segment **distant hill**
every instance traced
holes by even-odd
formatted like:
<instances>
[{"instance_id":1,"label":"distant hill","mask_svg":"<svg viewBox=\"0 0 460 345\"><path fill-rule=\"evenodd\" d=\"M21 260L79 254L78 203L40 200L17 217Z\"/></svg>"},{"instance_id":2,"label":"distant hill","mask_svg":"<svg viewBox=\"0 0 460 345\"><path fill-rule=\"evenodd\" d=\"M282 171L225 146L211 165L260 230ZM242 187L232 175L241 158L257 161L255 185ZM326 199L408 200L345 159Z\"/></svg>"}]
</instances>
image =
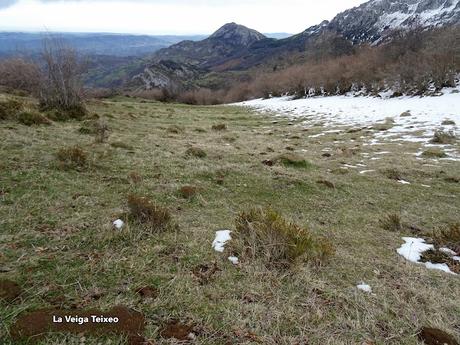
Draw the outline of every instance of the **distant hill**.
<instances>
[{"instance_id":1,"label":"distant hill","mask_svg":"<svg viewBox=\"0 0 460 345\"><path fill-rule=\"evenodd\" d=\"M160 36L96 33L34 33L12 32L0 32L0 56L15 55L19 53L29 55L37 54L42 48L42 41L46 36L58 37L68 44L76 49L83 54L96 55L109 55L117 57L138 56L146 55L184 40L194 41L203 39L207 36L197 35L185 36L164 35Z\"/></svg>"}]
</instances>

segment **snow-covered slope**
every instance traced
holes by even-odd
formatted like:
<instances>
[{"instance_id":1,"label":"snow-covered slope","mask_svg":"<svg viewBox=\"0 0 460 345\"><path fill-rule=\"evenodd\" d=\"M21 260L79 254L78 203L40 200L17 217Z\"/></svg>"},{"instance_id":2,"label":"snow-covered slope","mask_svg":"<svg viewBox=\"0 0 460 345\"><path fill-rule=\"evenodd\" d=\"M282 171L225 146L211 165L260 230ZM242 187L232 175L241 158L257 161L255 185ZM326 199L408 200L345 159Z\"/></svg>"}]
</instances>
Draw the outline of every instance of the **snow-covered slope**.
<instances>
[{"instance_id":1,"label":"snow-covered slope","mask_svg":"<svg viewBox=\"0 0 460 345\"><path fill-rule=\"evenodd\" d=\"M447 25L460 23L460 0L372 0L354 8L350 9L338 15L329 23L328 28L339 31L346 37L356 43L369 41L373 42L378 40L390 31L397 29L405 29L419 26L424 27L437 27Z\"/></svg>"}]
</instances>

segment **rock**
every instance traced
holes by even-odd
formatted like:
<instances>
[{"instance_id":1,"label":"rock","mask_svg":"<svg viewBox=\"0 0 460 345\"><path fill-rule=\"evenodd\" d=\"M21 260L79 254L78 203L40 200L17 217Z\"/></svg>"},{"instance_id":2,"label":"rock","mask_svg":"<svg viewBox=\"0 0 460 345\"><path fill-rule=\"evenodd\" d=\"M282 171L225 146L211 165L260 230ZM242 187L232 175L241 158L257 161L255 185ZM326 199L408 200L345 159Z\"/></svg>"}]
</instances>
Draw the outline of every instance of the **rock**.
<instances>
[{"instance_id":1,"label":"rock","mask_svg":"<svg viewBox=\"0 0 460 345\"><path fill-rule=\"evenodd\" d=\"M401 117L408 117L412 116L410 112L411 111L405 111L407 112L403 112L400 116Z\"/></svg>"}]
</instances>

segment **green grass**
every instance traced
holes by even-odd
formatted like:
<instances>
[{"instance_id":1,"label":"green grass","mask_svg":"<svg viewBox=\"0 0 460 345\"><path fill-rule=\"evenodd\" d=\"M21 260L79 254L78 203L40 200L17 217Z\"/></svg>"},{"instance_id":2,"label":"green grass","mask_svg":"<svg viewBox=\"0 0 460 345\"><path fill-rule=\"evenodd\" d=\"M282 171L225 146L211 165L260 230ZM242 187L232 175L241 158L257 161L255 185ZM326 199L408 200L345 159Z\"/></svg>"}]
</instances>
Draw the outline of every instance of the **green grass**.
<instances>
[{"instance_id":1,"label":"green grass","mask_svg":"<svg viewBox=\"0 0 460 345\"><path fill-rule=\"evenodd\" d=\"M55 306L57 298L63 307L70 308L76 303L85 308L109 309L118 303L140 310L147 318L145 337L166 345L158 334L165 324L175 319L200 329L195 344L255 343L278 344L304 343L313 344L419 344L415 334L421 326L435 326L454 334L460 321L458 278L409 263L397 255L396 250L403 242L400 237L411 233L387 231L380 226L380 219L396 211L404 216L404 224L417 226L428 236L436 229L458 221L459 184L446 181L445 176L458 176L459 162L445 161L430 165L412 155L401 155L402 150L413 153L420 149L417 143L363 146L364 138L345 144L356 134L343 132L342 143L335 143L336 133L313 139L281 118L275 125L272 118L234 107L205 107L141 102L131 98L117 98L88 104L88 112L106 118L112 133L108 143L95 143L94 137L79 133L82 121L55 122L52 126L25 126L8 119L0 121L0 258L1 278L17 281L24 291L22 301L12 304L0 303L0 343L13 345L7 330L24 311ZM213 251L211 244L218 229L234 229L236 215L257 206L270 207L315 236L328 238L337 251L325 264L318 266L307 261L288 270L271 269L258 260L243 260L239 266L233 266L224 255ZM146 224L128 216L123 231L114 230L111 222L129 213L127 198L131 194L145 196L168 210L175 225L170 231L144 231ZM345 162L352 165L361 162L363 156L345 154L356 147L373 155L377 150L394 152L368 163L376 173L363 175L352 169L346 174L337 174ZM78 147L86 153L86 166L76 169L61 169L55 157L61 148ZM300 166L277 164L270 167L262 164L263 159L284 156L287 145L306 162ZM206 284L200 284L193 273L197 266L214 263L220 268ZM154 286L160 295L154 300L142 301L135 290L141 286ZM76 344L78 337L51 335L39 344ZM412 184L403 186L383 173L392 169L400 170ZM187 200L178 191L182 186L196 186L200 193ZM362 280L371 285L375 295L362 294L355 288ZM199 147L207 156L200 159L185 154L190 147ZM227 131L212 131L212 126L224 121ZM337 188L325 188L319 180L331 181ZM87 297L96 289L103 292L98 299ZM335 154L328 158L321 157L326 148ZM98 344L98 340L88 337L85 344ZM168 128L183 128L179 133L169 133ZM132 182L132 172L141 177ZM116 337L111 344L123 344Z\"/></svg>"}]
</instances>

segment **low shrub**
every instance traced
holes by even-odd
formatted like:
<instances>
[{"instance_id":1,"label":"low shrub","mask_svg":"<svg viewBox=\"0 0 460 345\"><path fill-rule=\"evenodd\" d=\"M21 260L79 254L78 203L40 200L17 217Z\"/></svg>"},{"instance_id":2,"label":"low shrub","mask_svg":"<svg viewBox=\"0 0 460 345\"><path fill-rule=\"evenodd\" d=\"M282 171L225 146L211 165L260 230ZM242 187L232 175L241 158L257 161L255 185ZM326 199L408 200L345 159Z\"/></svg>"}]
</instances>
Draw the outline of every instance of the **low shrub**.
<instances>
[{"instance_id":1,"label":"low shrub","mask_svg":"<svg viewBox=\"0 0 460 345\"><path fill-rule=\"evenodd\" d=\"M95 124L95 142L98 143L103 143L107 141L109 137L109 127L107 123L104 119L99 119Z\"/></svg>"},{"instance_id":2,"label":"low shrub","mask_svg":"<svg viewBox=\"0 0 460 345\"><path fill-rule=\"evenodd\" d=\"M215 124L217 125L213 125L212 128L213 130L218 131L222 131L227 129L227 125L225 124Z\"/></svg>"},{"instance_id":3,"label":"low shrub","mask_svg":"<svg viewBox=\"0 0 460 345\"><path fill-rule=\"evenodd\" d=\"M460 254L460 223L454 223L444 228L434 232L432 236L437 245L447 247L454 251L458 254Z\"/></svg>"},{"instance_id":4,"label":"low shrub","mask_svg":"<svg viewBox=\"0 0 460 345\"><path fill-rule=\"evenodd\" d=\"M192 156L198 158L205 158L207 155L205 151L203 149L195 147L191 147L185 151L187 156Z\"/></svg>"},{"instance_id":5,"label":"low shrub","mask_svg":"<svg viewBox=\"0 0 460 345\"><path fill-rule=\"evenodd\" d=\"M83 168L87 166L87 153L83 149L78 146L73 146L75 147L62 148L57 152L56 156L59 163L61 167L65 168L74 169L79 169Z\"/></svg>"},{"instance_id":6,"label":"low shrub","mask_svg":"<svg viewBox=\"0 0 460 345\"><path fill-rule=\"evenodd\" d=\"M283 267L288 266L301 259L313 261L319 264L323 262L334 253L334 248L330 241L323 237L316 236L307 229L288 221L271 208L255 208L239 214L236 219L236 230L232 234L235 251L243 258L255 260L261 259L264 264L271 266Z\"/></svg>"},{"instance_id":7,"label":"low shrub","mask_svg":"<svg viewBox=\"0 0 460 345\"><path fill-rule=\"evenodd\" d=\"M49 125L53 123L45 116L37 112L29 111L21 111L16 115L17 121L27 126L38 125Z\"/></svg>"},{"instance_id":8,"label":"low shrub","mask_svg":"<svg viewBox=\"0 0 460 345\"><path fill-rule=\"evenodd\" d=\"M81 105L71 107L67 108L55 108L46 106L42 104L40 106L40 110L45 113L46 113L47 117L54 121L60 121L77 120L81 120L86 117L88 113L86 108L83 104Z\"/></svg>"},{"instance_id":9,"label":"low shrub","mask_svg":"<svg viewBox=\"0 0 460 345\"><path fill-rule=\"evenodd\" d=\"M457 138L457 137L454 132L455 131L449 131L447 132L443 130L436 130L431 141L431 143L440 144L452 144L456 142Z\"/></svg>"},{"instance_id":10,"label":"low shrub","mask_svg":"<svg viewBox=\"0 0 460 345\"><path fill-rule=\"evenodd\" d=\"M311 167L311 163L307 161L302 157L296 154L292 153L286 153L277 157L275 160L276 161L286 166L298 168L307 168Z\"/></svg>"},{"instance_id":11,"label":"low shrub","mask_svg":"<svg viewBox=\"0 0 460 345\"><path fill-rule=\"evenodd\" d=\"M455 121L448 119L447 119L443 121L442 124L444 126L454 126L456 125Z\"/></svg>"},{"instance_id":12,"label":"low shrub","mask_svg":"<svg viewBox=\"0 0 460 345\"><path fill-rule=\"evenodd\" d=\"M423 157L430 158L442 158L447 157L447 155L442 149L434 148L429 148L429 149L424 151L422 154Z\"/></svg>"},{"instance_id":13,"label":"low shrub","mask_svg":"<svg viewBox=\"0 0 460 345\"><path fill-rule=\"evenodd\" d=\"M381 218L379 222L381 227L386 230L394 232L398 232L402 230L402 224L401 217L399 214L395 213L390 213Z\"/></svg>"},{"instance_id":14,"label":"low shrub","mask_svg":"<svg viewBox=\"0 0 460 345\"><path fill-rule=\"evenodd\" d=\"M131 217L138 222L146 225L153 231L159 231L167 229L171 224L172 218L170 212L165 208L155 203L146 197L142 197L137 195L132 194L128 196L128 206Z\"/></svg>"},{"instance_id":15,"label":"low shrub","mask_svg":"<svg viewBox=\"0 0 460 345\"><path fill-rule=\"evenodd\" d=\"M23 104L17 101L13 100L7 100L5 101L0 101L0 120L4 120L12 118L23 108Z\"/></svg>"},{"instance_id":16,"label":"low shrub","mask_svg":"<svg viewBox=\"0 0 460 345\"><path fill-rule=\"evenodd\" d=\"M404 180L404 177L402 173L398 169L394 168L389 168L384 171L385 176L390 179L398 181L400 180Z\"/></svg>"}]
</instances>

